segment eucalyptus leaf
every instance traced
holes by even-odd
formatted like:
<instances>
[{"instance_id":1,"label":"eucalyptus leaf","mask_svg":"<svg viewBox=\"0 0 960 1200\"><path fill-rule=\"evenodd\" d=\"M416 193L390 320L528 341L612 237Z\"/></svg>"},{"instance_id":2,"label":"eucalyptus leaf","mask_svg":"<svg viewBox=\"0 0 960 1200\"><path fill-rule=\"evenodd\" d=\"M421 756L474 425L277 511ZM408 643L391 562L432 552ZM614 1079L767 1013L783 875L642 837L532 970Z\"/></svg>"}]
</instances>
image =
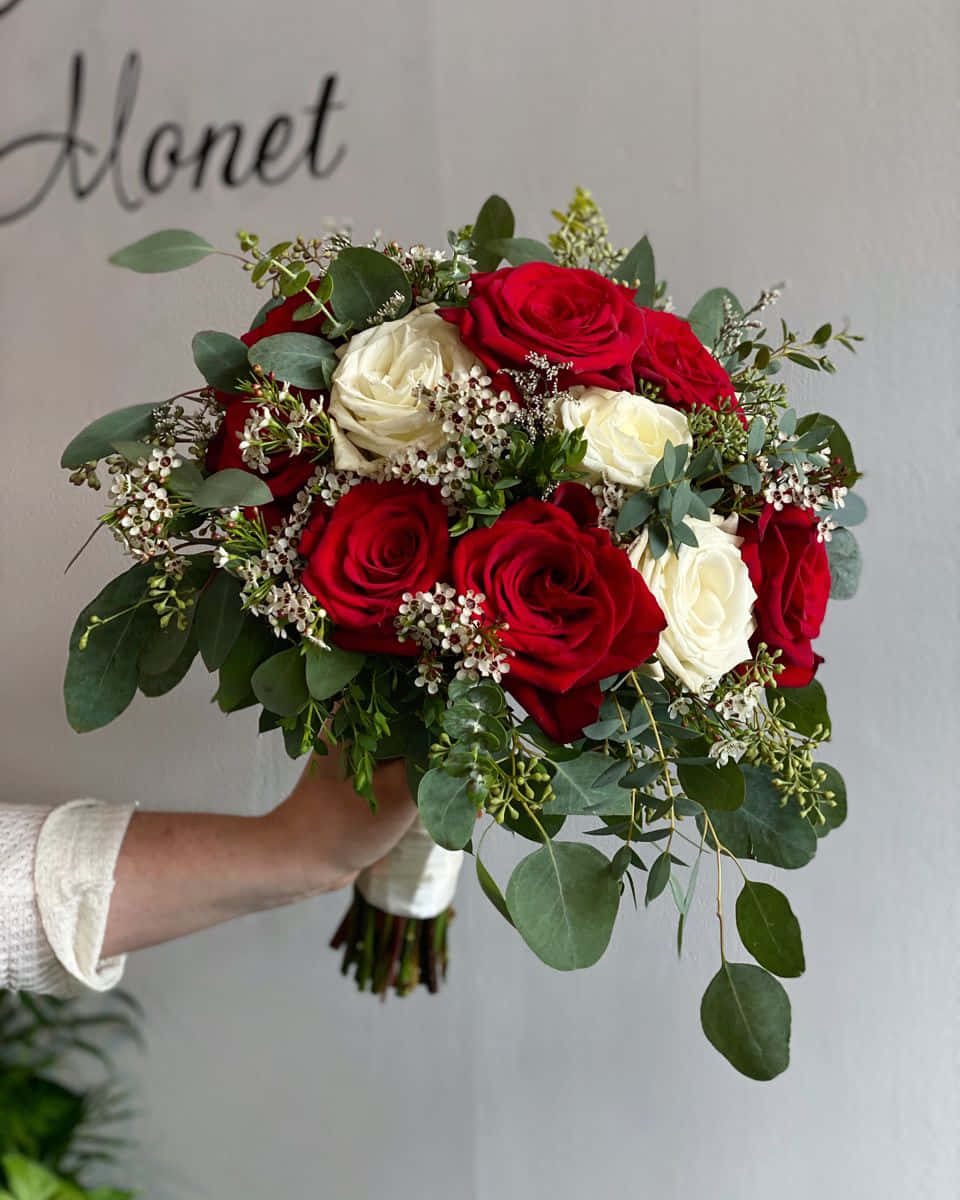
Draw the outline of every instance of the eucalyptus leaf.
<instances>
[{"instance_id":1,"label":"eucalyptus leaf","mask_svg":"<svg viewBox=\"0 0 960 1200\"><path fill-rule=\"evenodd\" d=\"M542 810L536 815L540 825L539 828L525 808L520 808L516 816L506 815L502 826L511 832L542 845L544 840L540 826L546 834L551 839L557 834L564 824L567 818L563 815L555 815Z\"/></svg>"},{"instance_id":2,"label":"eucalyptus leaf","mask_svg":"<svg viewBox=\"0 0 960 1200\"><path fill-rule=\"evenodd\" d=\"M139 656L138 665L140 673L148 675L157 675L168 671L178 660L190 637L193 626L196 608L195 604L189 607L184 614L185 624L181 627L175 614L165 628L159 628L154 636L147 641Z\"/></svg>"},{"instance_id":3,"label":"eucalyptus leaf","mask_svg":"<svg viewBox=\"0 0 960 1200\"><path fill-rule=\"evenodd\" d=\"M768 687L767 692L768 703L775 698L783 701L783 708L780 714L781 719L789 723L803 736L813 736L819 731L829 737L832 728L824 689L817 679L804 687Z\"/></svg>"},{"instance_id":4,"label":"eucalyptus leaf","mask_svg":"<svg viewBox=\"0 0 960 1200\"><path fill-rule=\"evenodd\" d=\"M813 826L816 837L821 838L842 825L847 818L847 795L845 782L838 769L825 762L819 761L814 763L814 767L826 773L826 778L823 784L823 788L834 793L832 804L822 806L823 823L818 823Z\"/></svg>"},{"instance_id":5,"label":"eucalyptus leaf","mask_svg":"<svg viewBox=\"0 0 960 1200\"><path fill-rule=\"evenodd\" d=\"M746 880L736 902L736 917L738 932L744 946L762 967L781 977L796 977L804 973L805 963L800 927L786 896L776 888L765 883Z\"/></svg>"},{"instance_id":6,"label":"eucalyptus leaf","mask_svg":"<svg viewBox=\"0 0 960 1200\"><path fill-rule=\"evenodd\" d=\"M468 780L453 777L441 769L435 768L423 774L417 794L417 803L421 819L429 834L438 845L448 850L460 850L470 838L477 818L477 804L468 794Z\"/></svg>"},{"instance_id":7,"label":"eucalyptus leaf","mask_svg":"<svg viewBox=\"0 0 960 1200\"><path fill-rule=\"evenodd\" d=\"M581 843L553 841L521 861L514 870L508 885L506 897L507 908L516 927L528 945L545 963L559 970L571 970L591 966L602 956L608 944L619 905L619 886L604 855L594 847Z\"/></svg>"},{"instance_id":8,"label":"eucalyptus leaf","mask_svg":"<svg viewBox=\"0 0 960 1200\"><path fill-rule=\"evenodd\" d=\"M242 606L242 594L243 581L223 570L218 570L200 595L196 605L196 623L200 652L208 671L218 670L224 662L239 634L244 621L244 612Z\"/></svg>"},{"instance_id":9,"label":"eucalyptus leaf","mask_svg":"<svg viewBox=\"0 0 960 1200\"><path fill-rule=\"evenodd\" d=\"M147 598L148 581L155 569L151 562L136 565L111 581L79 614L71 635L64 684L64 697L68 721L75 731L84 732L103 727L125 710L136 693L138 678L137 662L146 636L157 626L158 618ZM105 622L90 630L86 646L80 650L80 642L93 615Z\"/></svg>"},{"instance_id":10,"label":"eucalyptus leaf","mask_svg":"<svg viewBox=\"0 0 960 1200\"><path fill-rule=\"evenodd\" d=\"M247 349L248 362L291 386L312 390L322 390L328 387L337 362L335 348L325 339L316 335L299 332L287 332L264 337Z\"/></svg>"},{"instance_id":11,"label":"eucalyptus leaf","mask_svg":"<svg viewBox=\"0 0 960 1200\"><path fill-rule=\"evenodd\" d=\"M656 280L654 255L648 237L645 236L631 248L615 269L612 277L619 282L632 287L636 287L634 302L638 307L649 307L654 303L656 292Z\"/></svg>"},{"instance_id":12,"label":"eucalyptus leaf","mask_svg":"<svg viewBox=\"0 0 960 1200\"><path fill-rule=\"evenodd\" d=\"M701 1023L708 1040L742 1074L756 1080L769 1080L782 1073L788 1067L791 1018L789 998L778 980L757 965L724 962L706 990L701 1003Z\"/></svg>"},{"instance_id":13,"label":"eucalyptus leaf","mask_svg":"<svg viewBox=\"0 0 960 1200\"><path fill-rule=\"evenodd\" d=\"M366 660L365 655L357 652L345 650L335 646L325 649L311 643L307 645L306 658L306 682L311 695L314 699L325 700L335 695L345 687L361 670Z\"/></svg>"},{"instance_id":14,"label":"eucalyptus leaf","mask_svg":"<svg viewBox=\"0 0 960 1200\"><path fill-rule=\"evenodd\" d=\"M620 511L616 524L616 532L621 533L628 533L644 523L653 511L654 504L646 494L638 492L628 497Z\"/></svg>"},{"instance_id":15,"label":"eucalyptus leaf","mask_svg":"<svg viewBox=\"0 0 960 1200\"><path fill-rule=\"evenodd\" d=\"M513 266L517 266L532 262L555 263L554 255L551 249L545 244L534 239L509 237L493 239L487 243L487 249L492 253L499 254L500 258L504 259Z\"/></svg>"},{"instance_id":16,"label":"eucalyptus leaf","mask_svg":"<svg viewBox=\"0 0 960 1200\"><path fill-rule=\"evenodd\" d=\"M701 297L690 311L687 318L694 332L703 345L712 350L715 345L725 318L725 301L729 302L735 314L743 314L743 308L736 296L726 288L719 287L710 290Z\"/></svg>"},{"instance_id":17,"label":"eucalyptus leaf","mask_svg":"<svg viewBox=\"0 0 960 1200\"><path fill-rule=\"evenodd\" d=\"M720 841L732 854L786 869L797 869L804 866L814 857L817 847L817 838L808 820L803 816L795 803L782 803L781 793L774 787L769 769L740 765L747 786L743 804L733 812L712 811L710 819ZM699 817L698 825L703 831L704 821ZM713 846L713 838L708 834L708 843Z\"/></svg>"},{"instance_id":18,"label":"eucalyptus leaf","mask_svg":"<svg viewBox=\"0 0 960 1200\"><path fill-rule=\"evenodd\" d=\"M227 468L205 478L192 494L191 503L198 509L221 509L265 505L272 502L273 497L267 483L249 471L233 468Z\"/></svg>"},{"instance_id":19,"label":"eucalyptus leaf","mask_svg":"<svg viewBox=\"0 0 960 1200\"><path fill-rule=\"evenodd\" d=\"M496 240L512 238L515 227L514 215L508 203L498 195L491 195L483 204L474 224L472 239L474 247L474 255L477 272L492 271L497 267L502 257L498 251L488 249L488 244Z\"/></svg>"},{"instance_id":20,"label":"eucalyptus leaf","mask_svg":"<svg viewBox=\"0 0 960 1200\"><path fill-rule=\"evenodd\" d=\"M265 622L249 613L244 613L241 628L219 669L219 682L215 698L221 710L227 713L255 704L257 699L252 687L252 676L257 667L266 659L277 646L277 638Z\"/></svg>"},{"instance_id":21,"label":"eucalyptus leaf","mask_svg":"<svg viewBox=\"0 0 960 1200\"><path fill-rule=\"evenodd\" d=\"M195 624L190 630L188 637L177 657L166 670L155 673L147 673L141 664L138 670L138 687L143 695L153 698L165 695L181 683L189 671L197 655L198 647Z\"/></svg>"},{"instance_id":22,"label":"eucalyptus leaf","mask_svg":"<svg viewBox=\"0 0 960 1200\"><path fill-rule=\"evenodd\" d=\"M209 330L196 333L191 342L194 364L209 385L222 391L234 392L239 381L250 374L247 348L241 340L227 333Z\"/></svg>"},{"instance_id":23,"label":"eucalyptus leaf","mask_svg":"<svg viewBox=\"0 0 960 1200\"><path fill-rule=\"evenodd\" d=\"M544 812L553 815L630 815L631 805L629 793L621 788L614 779L601 788L598 784L599 777L618 761L598 752L588 751L571 760L554 762L552 784L554 795L544 806Z\"/></svg>"},{"instance_id":24,"label":"eucalyptus leaf","mask_svg":"<svg viewBox=\"0 0 960 1200\"><path fill-rule=\"evenodd\" d=\"M343 249L330 265L328 275L333 284L333 305L337 320L361 326L398 293L403 299L393 316L398 318L406 312L412 301L412 291L410 281L398 263L380 252L367 247L358 246Z\"/></svg>"},{"instance_id":25,"label":"eucalyptus leaf","mask_svg":"<svg viewBox=\"0 0 960 1200\"><path fill-rule=\"evenodd\" d=\"M655 860L649 870L646 886L645 897L645 904L648 904L662 893L670 880L671 876L671 859L669 853L663 851Z\"/></svg>"},{"instance_id":26,"label":"eucalyptus leaf","mask_svg":"<svg viewBox=\"0 0 960 1200\"><path fill-rule=\"evenodd\" d=\"M743 804L745 796L745 783L744 776L737 763L729 762L724 765L680 765L677 769L678 780L688 798L710 811L734 811Z\"/></svg>"},{"instance_id":27,"label":"eucalyptus leaf","mask_svg":"<svg viewBox=\"0 0 960 1200\"><path fill-rule=\"evenodd\" d=\"M475 859L477 879L483 892L497 910L510 925L514 924L505 899L495 881L477 854Z\"/></svg>"},{"instance_id":28,"label":"eucalyptus leaf","mask_svg":"<svg viewBox=\"0 0 960 1200\"><path fill-rule=\"evenodd\" d=\"M255 670L251 679L251 685L258 700L269 710L282 716L292 716L305 707L310 698L305 679L304 658L298 647L294 646L270 657Z\"/></svg>"},{"instance_id":29,"label":"eucalyptus leaf","mask_svg":"<svg viewBox=\"0 0 960 1200\"><path fill-rule=\"evenodd\" d=\"M836 525L846 528L858 525L865 521L868 515L866 503L857 492L850 491L844 498L843 506L835 509L831 514L831 518Z\"/></svg>"},{"instance_id":30,"label":"eucalyptus leaf","mask_svg":"<svg viewBox=\"0 0 960 1200\"><path fill-rule=\"evenodd\" d=\"M200 261L215 252L215 248L203 238L189 231L177 229L170 229L157 232L120 249L110 256L108 262L141 273L161 273L181 269Z\"/></svg>"},{"instance_id":31,"label":"eucalyptus leaf","mask_svg":"<svg viewBox=\"0 0 960 1200\"><path fill-rule=\"evenodd\" d=\"M859 545L854 535L847 528L839 527L833 531L827 549L831 580L830 597L834 599L848 599L853 597L858 590L862 567L862 558Z\"/></svg>"},{"instance_id":32,"label":"eucalyptus leaf","mask_svg":"<svg viewBox=\"0 0 960 1200\"><path fill-rule=\"evenodd\" d=\"M90 461L95 461L114 453L116 441L136 440L153 433L155 425L154 416L157 406L153 404L140 404L113 411L100 417L85 427L70 442L61 455L60 464L64 468L75 469Z\"/></svg>"}]
</instances>

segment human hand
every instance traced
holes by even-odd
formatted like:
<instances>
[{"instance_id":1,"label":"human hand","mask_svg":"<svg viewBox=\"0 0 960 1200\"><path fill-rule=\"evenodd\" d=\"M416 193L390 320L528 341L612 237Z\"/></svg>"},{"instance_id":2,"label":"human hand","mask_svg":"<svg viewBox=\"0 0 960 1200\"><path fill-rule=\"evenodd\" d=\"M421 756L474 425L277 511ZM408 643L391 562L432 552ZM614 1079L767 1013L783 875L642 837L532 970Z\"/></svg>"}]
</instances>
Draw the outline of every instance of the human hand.
<instances>
[{"instance_id":1,"label":"human hand","mask_svg":"<svg viewBox=\"0 0 960 1200\"><path fill-rule=\"evenodd\" d=\"M373 784L378 810L372 813L366 801L356 793L349 778L344 779L341 755L333 746L327 756L312 756L291 794L263 819L274 835L282 853L289 854L298 893L307 895L348 886L361 871L388 853L414 822L417 810L407 785L404 760L392 760L375 768Z\"/></svg>"}]
</instances>

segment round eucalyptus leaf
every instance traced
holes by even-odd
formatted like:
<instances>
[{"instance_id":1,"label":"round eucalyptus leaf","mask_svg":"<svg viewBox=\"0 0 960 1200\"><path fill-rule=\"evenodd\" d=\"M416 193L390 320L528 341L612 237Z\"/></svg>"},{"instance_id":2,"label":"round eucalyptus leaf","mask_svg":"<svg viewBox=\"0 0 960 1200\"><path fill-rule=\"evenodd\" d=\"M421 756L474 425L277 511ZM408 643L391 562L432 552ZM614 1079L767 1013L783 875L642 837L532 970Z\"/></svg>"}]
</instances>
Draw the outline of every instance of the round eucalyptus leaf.
<instances>
[{"instance_id":1,"label":"round eucalyptus leaf","mask_svg":"<svg viewBox=\"0 0 960 1200\"><path fill-rule=\"evenodd\" d=\"M264 337L247 350L249 363L253 366L259 366L263 371L292 386L313 390L320 390L328 387L337 362L334 347L322 337L298 332L289 332Z\"/></svg>"},{"instance_id":2,"label":"round eucalyptus leaf","mask_svg":"<svg viewBox=\"0 0 960 1200\"><path fill-rule=\"evenodd\" d=\"M340 252L330 265L328 274L333 283L332 303L338 321L362 325L398 294L402 297L393 316L398 317L408 310L412 300L412 291L409 279L396 261L369 247L350 247Z\"/></svg>"},{"instance_id":3,"label":"round eucalyptus leaf","mask_svg":"<svg viewBox=\"0 0 960 1200\"><path fill-rule=\"evenodd\" d=\"M559 970L571 970L591 966L602 956L608 944L619 905L619 885L605 856L594 847L574 842L551 842L522 860L515 869L508 884L506 902L513 922L528 945L545 963Z\"/></svg>"},{"instance_id":4,"label":"round eucalyptus leaf","mask_svg":"<svg viewBox=\"0 0 960 1200\"><path fill-rule=\"evenodd\" d=\"M743 804L745 796L745 779L737 763L729 762L722 766L693 764L678 766L677 773L680 784L689 799L709 810L734 811Z\"/></svg>"},{"instance_id":5,"label":"round eucalyptus leaf","mask_svg":"<svg viewBox=\"0 0 960 1200\"><path fill-rule=\"evenodd\" d=\"M170 229L152 234L115 252L108 260L111 264L130 269L139 273L161 273L177 270L194 264L215 252L215 248L200 236L186 230Z\"/></svg>"},{"instance_id":6,"label":"round eucalyptus leaf","mask_svg":"<svg viewBox=\"0 0 960 1200\"><path fill-rule=\"evenodd\" d=\"M782 804L782 795L773 784L770 772L767 768L740 766L747 784L743 805L731 813L715 809L709 818L722 844L734 855L787 869L796 869L804 866L814 857L817 847L817 838L810 823L795 803ZM698 826L703 829L705 822L698 818ZM713 846L713 838L708 834L708 843Z\"/></svg>"},{"instance_id":7,"label":"round eucalyptus leaf","mask_svg":"<svg viewBox=\"0 0 960 1200\"><path fill-rule=\"evenodd\" d=\"M269 658L254 671L251 680L253 690L258 700L270 711L282 716L292 716L305 707L310 698L305 679L304 658L298 647L292 647Z\"/></svg>"},{"instance_id":8,"label":"round eucalyptus leaf","mask_svg":"<svg viewBox=\"0 0 960 1200\"><path fill-rule=\"evenodd\" d=\"M816 679L804 687L771 687L767 689L768 701L775 698L783 701L784 706L780 715L782 719L792 724L797 731L806 736L812 736L820 729L829 735L831 728L831 720L828 712L826 695L822 685Z\"/></svg>"},{"instance_id":9,"label":"round eucalyptus leaf","mask_svg":"<svg viewBox=\"0 0 960 1200\"><path fill-rule=\"evenodd\" d=\"M191 503L198 509L218 509L256 506L269 504L273 498L271 491L264 481L249 471L233 468L227 468L205 478L192 494Z\"/></svg>"},{"instance_id":10,"label":"round eucalyptus leaf","mask_svg":"<svg viewBox=\"0 0 960 1200\"><path fill-rule=\"evenodd\" d=\"M220 390L230 392L235 391L238 381L250 375L247 347L240 339L223 332L207 330L196 333L192 340L192 352L195 365L208 384Z\"/></svg>"},{"instance_id":11,"label":"round eucalyptus leaf","mask_svg":"<svg viewBox=\"0 0 960 1200\"><path fill-rule=\"evenodd\" d=\"M306 682L311 695L314 699L325 700L336 694L358 674L365 662L365 655L333 646L326 650L313 644L308 644L306 654Z\"/></svg>"},{"instance_id":12,"label":"round eucalyptus leaf","mask_svg":"<svg viewBox=\"0 0 960 1200\"><path fill-rule=\"evenodd\" d=\"M736 1069L749 1078L762 1081L772 1079L788 1067L791 1018L789 998L779 981L759 966L724 962L708 986L701 1001L701 1023L708 1040Z\"/></svg>"},{"instance_id":13,"label":"round eucalyptus leaf","mask_svg":"<svg viewBox=\"0 0 960 1200\"><path fill-rule=\"evenodd\" d=\"M440 846L449 850L460 850L471 837L477 817L477 803L468 795L468 780L450 776L444 771L436 768L426 772L421 779L417 793L417 803L422 821L433 839Z\"/></svg>"},{"instance_id":14,"label":"round eucalyptus leaf","mask_svg":"<svg viewBox=\"0 0 960 1200\"><path fill-rule=\"evenodd\" d=\"M786 896L776 888L765 883L746 880L736 902L736 918L738 931L744 946L762 967L781 977L798 977L806 969L800 927Z\"/></svg>"}]
</instances>

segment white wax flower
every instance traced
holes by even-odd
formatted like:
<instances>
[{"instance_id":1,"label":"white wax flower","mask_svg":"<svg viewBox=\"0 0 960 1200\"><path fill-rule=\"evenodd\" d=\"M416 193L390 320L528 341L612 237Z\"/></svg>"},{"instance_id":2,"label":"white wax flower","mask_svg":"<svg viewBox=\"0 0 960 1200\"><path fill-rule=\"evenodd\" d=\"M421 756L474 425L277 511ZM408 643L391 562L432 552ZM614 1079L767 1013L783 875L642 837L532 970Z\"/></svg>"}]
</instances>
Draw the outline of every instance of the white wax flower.
<instances>
[{"instance_id":1,"label":"white wax flower","mask_svg":"<svg viewBox=\"0 0 960 1200\"><path fill-rule=\"evenodd\" d=\"M657 560L648 548L646 530L639 536L627 553L659 603L668 623L660 638L657 654L665 668L695 693L750 657L749 641L756 627L752 612L757 597L739 550L742 540L735 535L736 516L723 520L714 513L709 521L687 518L700 543L697 547L682 545L676 555L669 549Z\"/></svg>"},{"instance_id":2,"label":"white wax flower","mask_svg":"<svg viewBox=\"0 0 960 1200\"><path fill-rule=\"evenodd\" d=\"M672 407L629 392L593 387L575 387L569 390L572 398L562 400L559 407L561 421L566 430L583 427L588 448L582 465L587 473L635 488L647 487L654 466L662 458L666 442L692 445L692 437L686 415Z\"/></svg>"},{"instance_id":3,"label":"white wax flower","mask_svg":"<svg viewBox=\"0 0 960 1200\"><path fill-rule=\"evenodd\" d=\"M412 444L431 451L446 441L440 420L417 400L417 386L436 387L445 373L466 372L479 363L461 342L457 328L436 314L436 305L425 305L397 320L376 325L355 335L338 353L341 357L332 379L329 414L335 420L344 439L373 458L392 457ZM334 461L337 469L356 468L345 460L344 448L334 445Z\"/></svg>"}]
</instances>

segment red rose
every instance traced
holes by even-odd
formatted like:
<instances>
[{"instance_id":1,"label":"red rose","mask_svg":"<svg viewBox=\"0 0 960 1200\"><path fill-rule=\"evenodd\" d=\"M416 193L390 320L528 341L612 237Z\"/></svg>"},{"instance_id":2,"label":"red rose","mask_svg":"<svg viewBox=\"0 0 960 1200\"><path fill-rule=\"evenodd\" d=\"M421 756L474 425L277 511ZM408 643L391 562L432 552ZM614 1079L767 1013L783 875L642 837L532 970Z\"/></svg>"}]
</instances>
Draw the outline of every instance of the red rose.
<instances>
[{"instance_id":1,"label":"red rose","mask_svg":"<svg viewBox=\"0 0 960 1200\"><path fill-rule=\"evenodd\" d=\"M247 470L267 484L277 503L265 505L259 509L269 528L277 523L286 512L293 497L313 475L316 466L306 455L294 456L288 453L279 453L270 457L268 473L263 474L250 468L243 458L239 445L243 430L255 402L240 396L217 392L216 397L225 410L219 430L207 447L205 466L210 473L227 469Z\"/></svg>"},{"instance_id":2,"label":"red rose","mask_svg":"<svg viewBox=\"0 0 960 1200\"><path fill-rule=\"evenodd\" d=\"M688 322L672 314L651 309L639 309L643 332L632 367L638 380L644 380L659 385L664 402L682 409L701 407L719 409L721 398L729 403L724 406L740 412L729 376L721 365L697 338Z\"/></svg>"},{"instance_id":3,"label":"red rose","mask_svg":"<svg viewBox=\"0 0 960 1200\"><path fill-rule=\"evenodd\" d=\"M557 491L556 504L527 498L506 511L492 526L465 534L453 555L453 582L460 592L470 588L485 595L488 616L507 625L501 636L504 645L513 650L504 684L550 737L562 742L573 740L597 717L602 698L598 683L602 678L641 664L654 652L666 621L655 599L624 553L613 545L608 532L597 527L597 509L585 487L570 483Z\"/></svg>"},{"instance_id":4,"label":"red rose","mask_svg":"<svg viewBox=\"0 0 960 1200\"><path fill-rule=\"evenodd\" d=\"M440 316L459 327L462 341L493 373L505 368L530 369L527 357L532 350L553 362L572 362L573 366L560 381L563 386L580 384L634 391L633 361L644 336L641 310L634 305L633 291L592 271L566 268L539 261L472 276L469 303L464 307L441 309Z\"/></svg>"},{"instance_id":5,"label":"red rose","mask_svg":"<svg viewBox=\"0 0 960 1200\"><path fill-rule=\"evenodd\" d=\"M811 641L819 635L830 591L830 569L825 545L817 540L817 518L811 510L789 505L778 511L767 504L756 523L741 521L737 531L745 540L740 549L758 597L754 612L757 623L754 644L761 642L782 652L779 660L786 668L776 679L780 687L803 687L810 683L822 658L812 650Z\"/></svg>"},{"instance_id":6,"label":"red rose","mask_svg":"<svg viewBox=\"0 0 960 1200\"><path fill-rule=\"evenodd\" d=\"M367 481L356 485L330 509L319 503L301 536L300 552L307 560L302 582L326 610L335 625L334 641L344 649L415 656L420 650L412 641L398 642L393 624L404 593L430 589L436 582L449 576L448 513L437 489L420 484L407 485L399 481L379 482Z\"/></svg>"}]
</instances>

